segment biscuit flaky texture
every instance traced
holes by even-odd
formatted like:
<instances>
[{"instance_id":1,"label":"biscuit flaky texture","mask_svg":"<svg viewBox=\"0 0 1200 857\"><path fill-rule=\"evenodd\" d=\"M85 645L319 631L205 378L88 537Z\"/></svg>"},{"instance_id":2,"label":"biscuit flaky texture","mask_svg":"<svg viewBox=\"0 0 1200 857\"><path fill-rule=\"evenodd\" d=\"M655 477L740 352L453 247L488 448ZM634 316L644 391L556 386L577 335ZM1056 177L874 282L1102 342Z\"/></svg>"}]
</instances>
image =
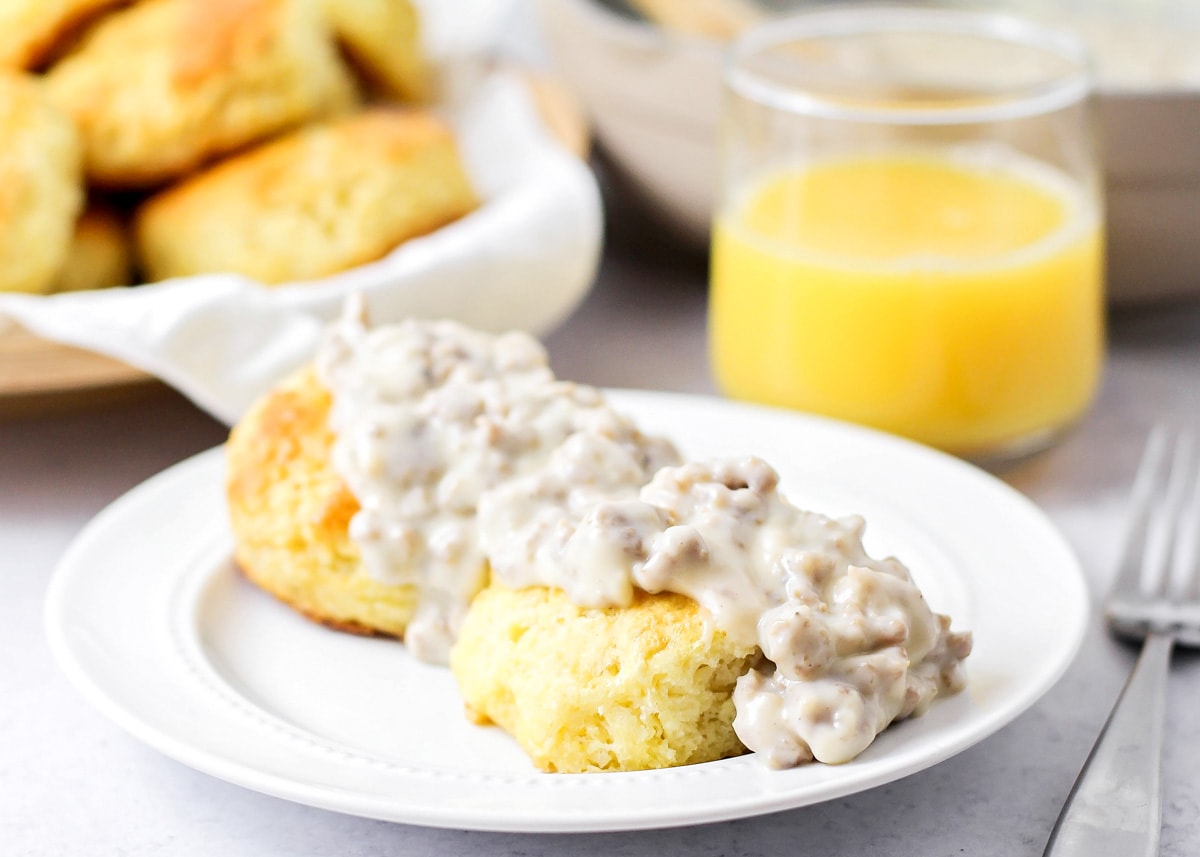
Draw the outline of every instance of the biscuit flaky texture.
<instances>
[{"instance_id":1,"label":"biscuit flaky texture","mask_svg":"<svg viewBox=\"0 0 1200 857\"><path fill-rule=\"evenodd\" d=\"M51 98L78 124L84 143L88 180L98 185L119 188L143 188L158 185L190 172L214 158L306 122L353 108L358 96L351 76L340 58L318 0L145 0L105 16L70 55L54 65L46 75Z\"/></svg>"},{"instance_id":2,"label":"biscuit flaky texture","mask_svg":"<svg viewBox=\"0 0 1200 857\"><path fill-rule=\"evenodd\" d=\"M227 495L235 544L235 560L245 575L260 587L317 622L356 633L401 636L416 609L416 594L413 586L380 584L362 570L359 552L348 533L349 520L360 507L329 463L333 436L327 425L330 397L311 370L303 370L257 402L232 431L227 447Z\"/></svg>"},{"instance_id":3,"label":"biscuit flaky texture","mask_svg":"<svg viewBox=\"0 0 1200 857\"><path fill-rule=\"evenodd\" d=\"M80 28L97 15L123 4L128 0L4 0L0 5L0 66L9 68L32 69L43 64Z\"/></svg>"},{"instance_id":4,"label":"biscuit flaky texture","mask_svg":"<svg viewBox=\"0 0 1200 857\"><path fill-rule=\"evenodd\" d=\"M378 259L407 239L429 233L474 209L478 203L460 159L451 129L426 112L378 107L321 125L312 125L226 161L149 199L138 211L135 227L139 255L146 273L154 280L212 272L235 271L269 284L314 279Z\"/></svg>"},{"instance_id":5,"label":"biscuit flaky texture","mask_svg":"<svg viewBox=\"0 0 1200 857\"><path fill-rule=\"evenodd\" d=\"M82 291L130 284L132 280L132 253L127 229L121 217L111 208L97 204L90 204L77 220L66 261L59 272L52 290L56 292Z\"/></svg>"},{"instance_id":6,"label":"biscuit flaky texture","mask_svg":"<svg viewBox=\"0 0 1200 857\"><path fill-rule=\"evenodd\" d=\"M741 651L720 631L708 626L699 604L681 595L639 593L630 608L585 608L576 606L560 590L542 587L513 590L493 585L475 598L451 655L451 666L471 716L483 723L494 722L510 733L540 769L552 772L629 771L661 768L717 760L747 752L731 728L735 710L731 695L737 678L747 670L758 651Z\"/></svg>"},{"instance_id":7,"label":"biscuit flaky texture","mask_svg":"<svg viewBox=\"0 0 1200 857\"><path fill-rule=\"evenodd\" d=\"M340 45L362 75L385 95L407 102L425 102L433 95L433 71L423 52L419 14L409 0L322 0L323 7Z\"/></svg>"},{"instance_id":8,"label":"biscuit flaky texture","mask_svg":"<svg viewBox=\"0 0 1200 857\"><path fill-rule=\"evenodd\" d=\"M67 117L48 103L38 80L21 72L0 71L0 291L49 292L67 256L77 215L83 204L80 145L74 128Z\"/></svg>"}]
</instances>

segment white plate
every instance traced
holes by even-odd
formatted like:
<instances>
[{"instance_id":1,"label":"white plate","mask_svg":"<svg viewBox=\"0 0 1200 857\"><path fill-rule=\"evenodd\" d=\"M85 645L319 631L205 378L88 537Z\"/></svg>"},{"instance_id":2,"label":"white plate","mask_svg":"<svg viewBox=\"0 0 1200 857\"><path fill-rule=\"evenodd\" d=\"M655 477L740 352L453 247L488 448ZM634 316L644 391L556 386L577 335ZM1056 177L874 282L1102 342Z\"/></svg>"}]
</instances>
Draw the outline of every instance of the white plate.
<instances>
[{"instance_id":1,"label":"white plate","mask_svg":"<svg viewBox=\"0 0 1200 857\"><path fill-rule=\"evenodd\" d=\"M413 661L399 643L343 635L308 622L248 584L234 570L222 491L223 451L214 449L163 472L114 503L84 530L64 557L50 586L46 619L51 645L61 667L89 700L133 735L187 765L243 786L306 804L363 816L431 826L511 831L592 831L665 827L755 815L824 801L885 783L933 765L992 734L1034 703L1063 673L1077 650L1087 622L1088 598L1079 564L1056 530L1032 504L999 481L957 460L881 434L795 414L687 396L614 391L611 398L649 430L667 433L692 457L755 453L776 466L793 501L830 514L861 512L867 517L867 547L875 554L893 553L909 564L933 607L976 633L967 692L935 704L926 716L895 725L851 764L771 771L753 756L655 772L571 775L538 773L502 731L469 725L449 672Z\"/></svg>"}]
</instances>

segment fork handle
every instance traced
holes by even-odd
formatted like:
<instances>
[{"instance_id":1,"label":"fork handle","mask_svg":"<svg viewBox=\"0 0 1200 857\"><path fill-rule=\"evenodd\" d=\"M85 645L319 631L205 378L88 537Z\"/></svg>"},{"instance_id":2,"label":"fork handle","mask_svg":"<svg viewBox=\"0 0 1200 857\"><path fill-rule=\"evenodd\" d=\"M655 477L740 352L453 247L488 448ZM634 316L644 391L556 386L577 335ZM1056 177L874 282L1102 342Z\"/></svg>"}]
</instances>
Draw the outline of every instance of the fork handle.
<instances>
[{"instance_id":1,"label":"fork handle","mask_svg":"<svg viewBox=\"0 0 1200 857\"><path fill-rule=\"evenodd\" d=\"M1140 655L1113 710L1070 793L1050 837L1043 857L1095 857L1098 853L1111 857L1151 857L1158 854L1161 823L1161 763L1168 670L1174 638L1171 634L1151 633L1146 638Z\"/></svg>"}]
</instances>

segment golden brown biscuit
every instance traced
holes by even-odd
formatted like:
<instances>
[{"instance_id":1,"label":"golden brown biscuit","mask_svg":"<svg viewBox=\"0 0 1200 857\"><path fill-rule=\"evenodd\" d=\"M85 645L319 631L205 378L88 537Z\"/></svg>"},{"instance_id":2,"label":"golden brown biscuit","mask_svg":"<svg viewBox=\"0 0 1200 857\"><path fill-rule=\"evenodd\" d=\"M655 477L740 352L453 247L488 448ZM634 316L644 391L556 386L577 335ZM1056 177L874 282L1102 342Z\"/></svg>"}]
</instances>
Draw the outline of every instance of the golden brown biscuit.
<instances>
[{"instance_id":1,"label":"golden brown biscuit","mask_svg":"<svg viewBox=\"0 0 1200 857\"><path fill-rule=\"evenodd\" d=\"M644 770L711 761L747 752L731 728L735 712L732 693L736 681L757 656L757 651L739 651L723 632L708 628L700 608L693 600L674 594L653 595L639 593L630 608L580 608L557 589L538 587L514 591L492 585L475 598L451 655L451 666L470 714L481 722L494 722L509 732L541 770L563 772Z\"/></svg>"},{"instance_id":2,"label":"golden brown biscuit","mask_svg":"<svg viewBox=\"0 0 1200 857\"><path fill-rule=\"evenodd\" d=\"M260 400L233 429L227 447L227 494L238 566L254 583L307 616L326 625L357 633L402 636L417 604L413 586L380 584L362 571L358 550L348 534L349 521L359 506L330 465L330 453L333 437L327 426L330 397L311 371L303 371Z\"/></svg>"},{"instance_id":3,"label":"golden brown biscuit","mask_svg":"<svg viewBox=\"0 0 1200 857\"><path fill-rule=\"evenodd\" d=\"M149 199L137 213L135 228L139 256L149 279L156 279L232 270L272 284L317 278L380 258L404 240L428 233L472 210L478 204L459 158L452 133L444 124L422 112L376 109L320 126L311 126L226 161Z\"/></svg>"},{"instance_id":4,"label":"golden brown biscuit","mask_svg":"<svg viewBox=\"0 0 1200 857\"><path fill-rule=\"evenodd\" d=\"M327 23L313 0L148 0L104 18L71 54L51 68L47 76L50 97L76 121L83 137L88 178L98 185L121 188L149 187L176 178L216 157L302 123L349 109L357 100L353 82L337 54Z\"/></svg>"},{"instance_id":5,"label":"golden brown biscuit","mask_svg":"<svg viewBox=\"0 0 1200 857\"><path fill-rule=\"evenodd\" d=\"M69 39L91 20L111 9L129 2L129 0L4 0L0 5L0 66L19 69L33 69L38 67L55 53L63 42Z\"/></svg>"},{"instance_id":6,"label":"golden brown biscuit","mask_svg":"<svg viewBox=\"0 0 1200 857\"><path fill-rule=\"evenodd\" d=\"M132 280L131 249L125 225L119 215L111 209L101 205L91 204L76 221L74 234L66 261L59 273L53 288L54 292L82 291L130 284Z\"/></svg>"},{"instance_id":7,"label":"golden brown biscuit","mask_svg":"<svg viewBox=\"0 0 1200 857\"><path fill-rule=\"evenodd\" d=\"M38 80L24 73L0 71L0 291L49 292L67 255L77 216L83 202L80 144L70 120L48 102Z\"/></svg>"},{"instance_id":8,"label":"golden brown biscuit","mask_svg":"<svg viewBox=\"0 0 1200 857\"><path fill-rule=\"evenodd\" d=\"M421 102L430 99L433 81L432 70L423 52L419 14L409 0L322 0L326 14L344 51L363 76L386 95L408 102Z\"/></svg>"}]
</instances>

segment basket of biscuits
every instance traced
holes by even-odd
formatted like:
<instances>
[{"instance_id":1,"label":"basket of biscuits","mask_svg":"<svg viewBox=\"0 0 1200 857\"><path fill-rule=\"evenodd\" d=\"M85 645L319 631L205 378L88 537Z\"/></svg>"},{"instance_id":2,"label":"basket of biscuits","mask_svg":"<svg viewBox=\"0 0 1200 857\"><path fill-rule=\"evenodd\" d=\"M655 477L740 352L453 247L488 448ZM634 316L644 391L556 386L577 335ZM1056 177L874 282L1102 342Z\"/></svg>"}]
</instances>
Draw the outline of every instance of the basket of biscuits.
<instances>
[{"instance_id":1,"label":"basket of biscuits","mask_svg":"<svg viewBox=\"0 0 1200 857\"><path fill-rule=\"evenodd\" d=\"M48 3L13 0L0 5L0 336L82 349L166 380L222 418L230 419L311 349L312 337L349 294L363 294L379 317L441 316L492 329L516 327L542 333L568 313L590 285L600 243L599 201L593 178L578 156L551 132L542 106L546 91L490 54L484 19L497 20L496 4L366 0L83 0ZM0 359L0 396L22 381L13 375L30 360Z\"/></svg>"}]
</instances>

